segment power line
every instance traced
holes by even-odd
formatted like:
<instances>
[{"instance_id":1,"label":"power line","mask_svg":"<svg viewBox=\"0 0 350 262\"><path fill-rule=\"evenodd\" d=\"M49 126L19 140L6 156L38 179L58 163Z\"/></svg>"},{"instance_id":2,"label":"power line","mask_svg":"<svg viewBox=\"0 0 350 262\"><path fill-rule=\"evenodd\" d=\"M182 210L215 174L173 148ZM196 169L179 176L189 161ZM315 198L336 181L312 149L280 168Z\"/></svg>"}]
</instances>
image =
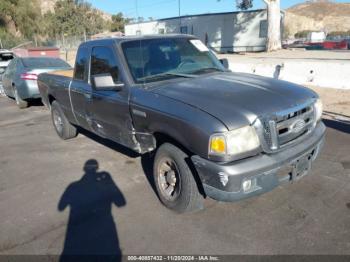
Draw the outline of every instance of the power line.
<instances>
[{"instance_id":1,"label":"power line","mask_svg":"<svg viewBox=\"0 0 350 262\"><path fill-rule=\"evenodd\" d=\"M140 7L137 3L137 8L135 3L135 7L133 8L124 9L122 12L124 13L128 12L126 13L132 13L127 11L131 11L133 10L132 14L133 13L136 13L136 9L141 10L139 9L143 9L145 8L154 6L162 4L173 3L171 2L175 2L178 0L165 0L156 2L146 5L142 5Z\"/></svg>"}]
</instances>

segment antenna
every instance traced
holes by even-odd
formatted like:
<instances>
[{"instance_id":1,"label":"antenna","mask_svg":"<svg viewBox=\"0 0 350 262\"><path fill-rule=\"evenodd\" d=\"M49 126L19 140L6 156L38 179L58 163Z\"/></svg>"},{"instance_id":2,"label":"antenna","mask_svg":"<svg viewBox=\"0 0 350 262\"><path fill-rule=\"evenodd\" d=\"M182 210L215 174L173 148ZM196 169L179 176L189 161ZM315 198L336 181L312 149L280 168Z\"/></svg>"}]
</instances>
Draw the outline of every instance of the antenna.
<instances>
[{"instance_id":1,"label":"antenna","mask_svg":"<svg viewBox=\"0 0 350 262\"><path fill-rule=\"evenodd\" d=\"M140 22L139 17L140 17L139 15L138 0L135 0L135 7L136 13L137 19L136 17L138 28L138 30L141 34Z\"/></svg>"},{"instance_id":2,"label":"antenna","mask_svg":"<svg viewBox=\"0 0 350 262\"><path fill-rule=\"evenodd\" d=\"M142 77L144 78L145 74L145 69L143 53L142 46L142 41L140 38L139 43L139 48L141 61L142 65L142 69L143 75ZM135 6L137 18L138 31L140 32L141 35L141 30L140 26L139 15L138 4L138 0L135 0ZM145 81L144 79L143 85L145 85Z\"/></svg>"}]
</instances>

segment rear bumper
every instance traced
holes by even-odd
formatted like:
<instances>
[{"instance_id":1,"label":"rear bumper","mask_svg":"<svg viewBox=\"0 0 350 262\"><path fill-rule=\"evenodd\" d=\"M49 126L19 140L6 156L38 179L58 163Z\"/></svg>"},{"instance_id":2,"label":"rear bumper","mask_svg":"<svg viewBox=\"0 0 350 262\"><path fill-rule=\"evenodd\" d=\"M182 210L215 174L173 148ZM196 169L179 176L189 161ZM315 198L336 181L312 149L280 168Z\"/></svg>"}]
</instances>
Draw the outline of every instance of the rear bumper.
<instances>
[{"instance_id":1,"label":"rear bumper","mask_svg":"<svg viewBox=\"0 0 350 262\"><path fill-rule=\"evenodd\" d=\"M19 95L21 99L34 99L42 97L40 95L40 94L36 80L25 80L27 81L23 81L19 87L17 89Z\"/></svg>"},{"instance_id":2,"label":"rear bumper","mask_svg":"<svg viewBox=\"0 0 350 262\"><path fill-rule=\"evenodd\" d=\"M196 155L191 158L199 175L203 185L204 190L207 196L220 201L234 201L254 196L270 191L277 186L284 182L296 180L308 173L310 165L317 157L323 145L325 132L325 126L321 121L315 129L312 135L301 143L285 150L274 154L261 154L257 156L242 160L224 164L213 162L202 158ZM310 159L307 161L302 161L307 163L308 167L302 174L296 173L292 166L296 166L300 161L306 159ZM251 184L251 188L245 191L242 184L246 181ZM290 167L293 172L283 174L282 170Z\"/></svg>"}]
</instances>

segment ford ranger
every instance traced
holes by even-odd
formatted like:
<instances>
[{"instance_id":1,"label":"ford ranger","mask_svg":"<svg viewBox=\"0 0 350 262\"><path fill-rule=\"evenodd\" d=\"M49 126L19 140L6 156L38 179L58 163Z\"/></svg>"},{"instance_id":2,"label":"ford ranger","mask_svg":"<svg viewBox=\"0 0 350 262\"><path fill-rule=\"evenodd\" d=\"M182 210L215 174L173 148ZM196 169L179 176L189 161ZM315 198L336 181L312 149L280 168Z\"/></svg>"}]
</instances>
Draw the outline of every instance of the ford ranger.
<instances>
[{"instance_id":1,"label":"ford ranger","mask_svg":"<svg viewBox=\"0 0 350 262\"><path fill-rule=\"evenodd\" d=\"M220 60L199 40L192 36L183 35L137 36L89 41L81 44L78 51L74 70L39 74L38 85L44 104L50 108L54 127L58 135L64 140L77 136L77 126L86 129L102 137L123 145L141 154L154 152L153 170L154 182L159 199L165 206L178 212L190 211L202 207L203 198L208 197L221 201L234 201L265 193L283 183L296 181L308 173L323 144L325 127L321 120L322 104L317 94L306 88L284 81L247 74L230 72L227 60Z\"/></svg>"}]
</instances>

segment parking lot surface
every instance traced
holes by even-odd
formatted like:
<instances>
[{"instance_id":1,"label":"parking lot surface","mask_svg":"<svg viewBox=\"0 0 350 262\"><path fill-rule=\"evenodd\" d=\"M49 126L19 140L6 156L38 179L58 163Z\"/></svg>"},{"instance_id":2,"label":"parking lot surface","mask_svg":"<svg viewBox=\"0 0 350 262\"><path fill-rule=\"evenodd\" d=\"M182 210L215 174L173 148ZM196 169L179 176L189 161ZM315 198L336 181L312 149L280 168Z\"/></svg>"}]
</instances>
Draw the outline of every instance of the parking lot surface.
<instances>
[{"instance_id":1,"label":"parking lot surface","mask_svg":"<svg viewBox=\"0 0 350 262\"><path fill-rule=\"evenodd\" d=\"M261 196L234 203L221 203L210 200L205 201L205 209L194 213L178 215L168 210L160 204L151 186L150 172L152 163L148 157L141 157L115 144L97 138L86 132L69 141L60 140L53 129L49 111L40 104L20 111L12 100L0 97L0 254L61 254L70 250L91 251L99 253L110 252L120 252L125 255L146 254L210 254L214 255L233 254L350 254L350 126L345 122L327 120L327 132L325 146L310 175L296 183L279 187L273 191ZM91 171L88 166L96 160L100 169Z\"/></svg>"}]
</instances>

